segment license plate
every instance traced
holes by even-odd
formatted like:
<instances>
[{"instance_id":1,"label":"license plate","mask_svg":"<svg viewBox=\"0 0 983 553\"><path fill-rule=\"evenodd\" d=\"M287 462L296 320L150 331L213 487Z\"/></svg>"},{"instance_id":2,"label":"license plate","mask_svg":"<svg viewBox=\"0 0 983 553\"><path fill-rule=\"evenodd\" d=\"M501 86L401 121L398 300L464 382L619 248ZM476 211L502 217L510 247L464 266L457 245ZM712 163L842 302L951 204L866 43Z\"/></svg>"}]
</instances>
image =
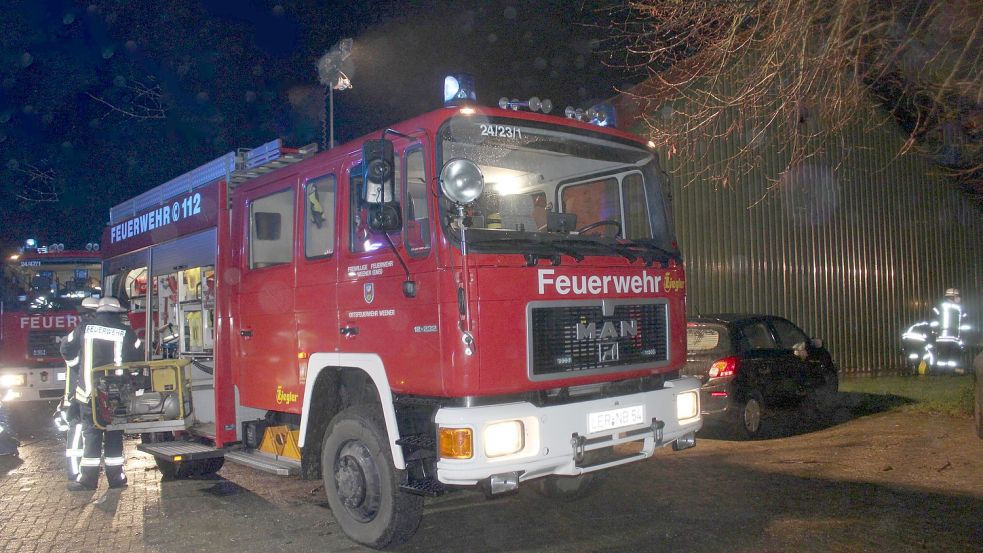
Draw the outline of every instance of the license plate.
<instances>
[{"instance_id":1,"label":"license plate","mask_svg":"<svg viewBox=\"0 0 983 553\"><path fill-rule=\"evenodd\" d=\"M66 379L66 373L64 372L58 372L56 377L58 381L65 381Z\"/></svg>"},{"instance_id":2,"label":"license plate","mask_svg":"<svg viewBox=\"0 0 983 553\"><path fill-rule=\"evenodd\" d=\"M640 405L593 413L589 413L588 422L588 429L589 433L595 433L644 423L644 407Z\"/></svg>"}]
</instances>

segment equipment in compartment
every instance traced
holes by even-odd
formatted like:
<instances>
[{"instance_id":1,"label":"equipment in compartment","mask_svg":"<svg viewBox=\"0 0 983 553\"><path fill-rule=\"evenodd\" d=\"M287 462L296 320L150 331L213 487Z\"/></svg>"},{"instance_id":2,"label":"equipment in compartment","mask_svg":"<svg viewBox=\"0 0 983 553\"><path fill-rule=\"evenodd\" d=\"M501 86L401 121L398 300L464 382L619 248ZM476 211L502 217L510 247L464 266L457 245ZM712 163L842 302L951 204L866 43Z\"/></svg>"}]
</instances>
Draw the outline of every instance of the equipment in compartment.
<instances>
[{"instance_id":1,"label":"equipment in compartment","mask_svg":"<svg viewBox=\"0 0 983 553\"><path fill-rule=\"evenodd\" d=\"M191 416L193 408L189 372L186 368L191 361L185 359L162 359L164 360L131 362L120 365L107 365L93 369L93 379L95 390L93 397L93 411L97 427L115 430L147 432L183 429Z\"/></svg>"}]
</instances>

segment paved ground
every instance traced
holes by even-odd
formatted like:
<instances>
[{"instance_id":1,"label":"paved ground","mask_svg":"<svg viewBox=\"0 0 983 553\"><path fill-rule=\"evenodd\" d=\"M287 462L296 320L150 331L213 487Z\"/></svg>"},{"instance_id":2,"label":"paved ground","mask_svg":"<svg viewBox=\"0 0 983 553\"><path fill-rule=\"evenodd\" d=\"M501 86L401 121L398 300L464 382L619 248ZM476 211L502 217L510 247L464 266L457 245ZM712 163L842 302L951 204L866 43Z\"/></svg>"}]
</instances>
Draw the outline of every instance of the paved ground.
<instances>
[{"instance_id":1,"label":"paved ground","mask_svg":"<svg viewBox=\"0 0 983 553\"><path fill-rule=\"evenodd\" d=\"M575 503L554 503L529 490L490 502L477 493L459 492L428 502L420 531L401 551L541 551L804 552L847 551L983 551L983 443L972 434L970 418L884 413L846 421L823 430L753 442L701 438L697 448L680 453L662 452L654 459L612 471L596 495ZM25 437L20 460L0 457L0 551L171 552L363 551L339 533L316 482L271 477L229 464L212 480L162 481L151 459L127 444L128 489L108 491L104 480L94 494L65 491L58 434L43 429Z\"/></svg>"}]
</instances>

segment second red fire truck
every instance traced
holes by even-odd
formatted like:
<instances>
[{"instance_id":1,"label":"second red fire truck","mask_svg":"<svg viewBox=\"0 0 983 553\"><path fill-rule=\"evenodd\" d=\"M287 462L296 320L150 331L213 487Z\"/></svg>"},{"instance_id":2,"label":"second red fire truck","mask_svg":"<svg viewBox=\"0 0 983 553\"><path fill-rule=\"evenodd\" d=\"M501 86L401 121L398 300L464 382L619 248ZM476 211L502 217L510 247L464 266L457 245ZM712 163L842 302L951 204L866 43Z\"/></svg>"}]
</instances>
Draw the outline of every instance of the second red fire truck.
<instances>
[{"instance_id":1,"label":"second red fire truck","mask_svg":"<svg viewBox=\"0 0 983 553\"><path fill-rule=\"evenodd\" d=\"M66 250L62 244L39 246L35 240L29 238L20 249L3 260L3 286L0 295L0 390L4 390L5 397L0 398L9 405L59 401L64 393L65 366L59 352L59 341L75 327L79 320L79 306L83 298L101 295L101 257L97 244L89 243L86 249Z\"/></svg>"},{"instance_id":2,"label":"second red fire truck","mask_svg":"<svg viewBox=\"0 0 983 553\"><path fill-rule=\"evenodd\" d=\"M584 494L595 472L650 457L658 447L690 448L701 425L697 380L678 376L685 361L684 269L674 235L667 188L656 154L642 139L616 129L533 111L543 103L505 101L502 108L475 107L462 92L445 107L318 154L313 147L289 150L276 141L259 148L230 153L113 208L104 236L106 293L121 298L148 338L146 375L171 359L187 381L156 375L141 391L147 405L125 400L126 385L109 387L133 415L123 427L144 433L143 450L154 455L163 473L174 475L214 472L226 456L264 469L322 479L334 518L351 539L379 549L406 541L420 523L423 497L462 487L480 487L493 496L530 484L549 496ZM161 417L144 417L159 399Z\"/></svg>"}]
</instances>

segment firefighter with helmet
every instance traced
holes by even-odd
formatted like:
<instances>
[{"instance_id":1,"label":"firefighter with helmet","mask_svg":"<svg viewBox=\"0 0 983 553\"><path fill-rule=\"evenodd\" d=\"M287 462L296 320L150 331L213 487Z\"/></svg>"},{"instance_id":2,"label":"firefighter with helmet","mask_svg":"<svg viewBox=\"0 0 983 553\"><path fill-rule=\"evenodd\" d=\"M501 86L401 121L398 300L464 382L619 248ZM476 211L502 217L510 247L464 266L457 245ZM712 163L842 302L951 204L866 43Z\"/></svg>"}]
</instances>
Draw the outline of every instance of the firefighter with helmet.
<instances>
[{"instance_id":1,"label":"firefighter with helmet","mask_svg":"<svg viewBox=\"0 0 983 553\"><path fill-rule=\"evenodd\" d=\"M933 313L937 319L930 323L934 336L934 353L931 365L940 368L963 368L964 346L962 331L969 330L970 326L963 321L968 316L962 308L959 290L955 288L949 288L944 292L944 297L938 306L933 308Z\"/></svg>"},{"instance_id":2,"label":"firefighter with helmet","mask_svg":"<svg viewBox=\"0 0 983 553\"><path fill-rule=\"evenodd\" d=\"M118 364L142 359L142 343L131 328L121 320L120 314L126 311L115 297L106 297L101 299L95 314L90 320L79 325L63 340L62 354L71 369L68 375L69 391L73 390L73 399L79 408L83 440L83 451L79 466L79 473L75 482L69 484L70 490L91 490L97 487L102 456L106 467L106 475L110 489L126 486L126 478L123 468L123 431L104 431L96 425L93 411L95 390L93 369L108 364Z\"/></svg>"},{"instance_id":3,"label":"firefighter with helmet","mask_svg":"<svg viewBox=\"0 0 983 553\"><path fill-rule=\"evenodd\" d=\"M82 444L82 426L79 414L79 405L74 399L74 388L71 384L72 379L68 377L78 366L78 359L72 365L64 354L70 337L74 340L74 334L72 332L61 341L61 351L67 367L65 382L65 392L59 410L55 415L55 424L59 431L66 432L66 472L69 483L77 480L79 472L79 465L83 453ZM87 297L81 301L79 326L86 324L94 316L99 305L99 298Z\"/></svg>"}]
</instances>

